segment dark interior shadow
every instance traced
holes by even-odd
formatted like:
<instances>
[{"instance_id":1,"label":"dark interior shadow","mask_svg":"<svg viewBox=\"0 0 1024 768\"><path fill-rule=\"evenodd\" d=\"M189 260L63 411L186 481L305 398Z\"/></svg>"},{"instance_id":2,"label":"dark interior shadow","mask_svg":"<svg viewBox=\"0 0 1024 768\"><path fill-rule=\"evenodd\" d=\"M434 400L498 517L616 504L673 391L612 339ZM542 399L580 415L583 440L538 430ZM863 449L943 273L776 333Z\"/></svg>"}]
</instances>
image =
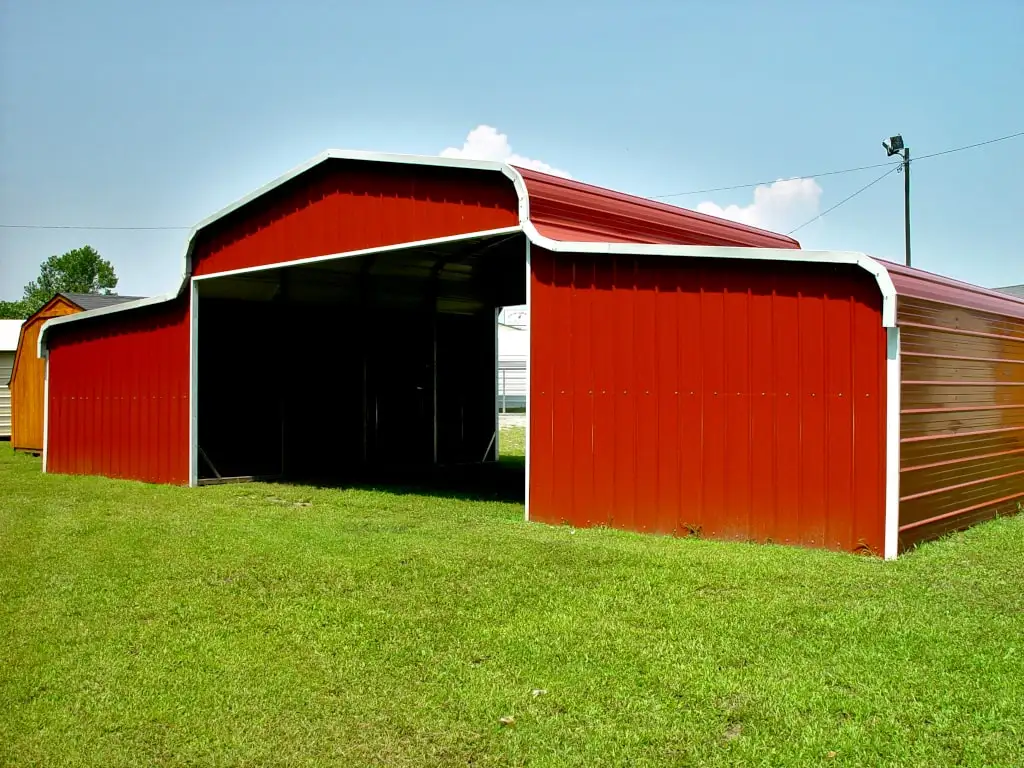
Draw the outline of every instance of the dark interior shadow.
<instances>
[{"instance_id":1,"label":"dark interior shadow","mask_svg":"<svg viewBox=\"0 0 1024 768\"><path fill-rule=\"evenodd\" d=\"M334 474L328 477L306 477L292 476L275 482L279 484L320 488L375 490L401 495L415 495L471 501L492 501L525 504L525 459L521 457L504 457L497 463L434 467L383 467L377 468L361 467L349 474Z\"/></svg>"}]
</instances>

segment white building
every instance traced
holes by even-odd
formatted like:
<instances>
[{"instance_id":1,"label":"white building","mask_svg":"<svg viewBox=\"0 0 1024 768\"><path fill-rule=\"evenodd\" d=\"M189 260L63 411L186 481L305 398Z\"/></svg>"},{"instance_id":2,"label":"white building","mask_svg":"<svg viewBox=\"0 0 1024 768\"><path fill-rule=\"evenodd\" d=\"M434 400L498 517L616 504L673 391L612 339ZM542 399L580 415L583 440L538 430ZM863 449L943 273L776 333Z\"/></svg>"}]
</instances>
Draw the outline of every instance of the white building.
<instances>
[{"instance_id":1,"label":"white building","mask_svg":"<svg viewBox=\"0 0 1024 768\"><path fill-rule=\"evenodd\" d=\"M526 405L526 366L529 336L524 323L518 326L513 323L525 320L525 310L518 315L509 311L516 308L504 308L499 316L498 335L498 379L497 383L498 399L498 409L503 412L524 410Z\"/></svg>"},{"instance_id":2,"label":"white building","mask_svg":"<svg viewBox=\"0 0 1024 768\"><path fill-rule=\"evenodd\" d=\"M18 344L22 320L0 320L0 439L9 440L11 435L11 400L9 385Z\"/></svg>"},{"instance_id":3,"label":"white building","mask_svg":"<svg viewBox=\"0 0 1024 768\"><path fill-rule=\"evenodd\" d=\"M524 304L519 306L504 307L499 313L498 320L500 324L520 329L524 329L528 328L528 319L527 308Z\"/></svg>"}]
</instances>

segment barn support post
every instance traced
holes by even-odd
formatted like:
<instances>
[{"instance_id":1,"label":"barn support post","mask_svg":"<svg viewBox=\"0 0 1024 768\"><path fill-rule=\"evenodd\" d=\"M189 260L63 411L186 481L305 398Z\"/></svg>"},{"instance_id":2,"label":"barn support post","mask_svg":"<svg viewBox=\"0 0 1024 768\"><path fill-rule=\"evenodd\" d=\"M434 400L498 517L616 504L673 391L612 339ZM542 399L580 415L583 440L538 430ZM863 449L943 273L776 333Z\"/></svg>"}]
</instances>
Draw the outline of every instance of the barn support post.
<instances>
[{"instance_id":1,"label":"barn support post","mask_svg":"<svg viewBox=\"0 0 1024 768\"><path fill-rule=\"evenodd\" d=\"M188 485L193 488L199 485L198 468L199 455L198 446L198 338L199 306L199 284L193 276L190 281L189 320L190 337L189 348L190 352L189 369L189 423L188 434L189 476Z\"/></svg>"},{"instance_id":2,"label":"barn support post","mask_svg":"<svg viewBox=\"0 0 1024 768\"><path fill-rule=\"evenodd\" d=\"M50 398L49 393L50 378L49 369L49 353L47 349L44 358L44 392L43 415L42 456L42 472L46 474L47 470L49 453L48 449L50 420L49 415Z\"/></svg>"},{"instance_id":3,"label":"barn support post","mask_svg":"<svg viewBox=\"0 0 1024 768\"><path fill-rule=\"evenodd\" d=\"M531 445L530 441L531 427L531 354L533 327L531 293L532 276L531 255L531 242L528 236L525 240L525 263L527 335L525 385L525 429L524 452L525 479L524 496L524 517L526 521L530 521L530 471Z\"/></svg>"},{"instance_id":4,"label":"barn support post","mask_svg":"<svg viewBox=\"0 0 1024 768\"><path fill-rule=\"evenodd\" d=\"M361 359L362 371L361 390L362 410L362 462L365 467L369 460L368 432L369 428L368 419L369 394L368 389L368 349L367 334L359 334L360 342L359 346ZM364 321L366 309L367 272L373 260L372 255L361 264L358 277L358 283L359 287L357 308L360 322Z\"/></svg>"},{"instance_id":5,"label":"barn support post","mask_svg":"<svg viewBox=\"0 0 1024 768\"><path fill-rule=\"evenodd\" d=\"M885 453L884 550L883 555L885 559L895 559L898 553L900 496L900 451L901 383L900 336L899 327L886 327L886 418Z\"/></svg>"},{"instance_id":6,"label":"barn support post","mask_svg":"<svg viewBox=\"0 0 1024 768\"><path fill-rule=\"evenodd\" d=\"M431 314L432 322L432 361L431 365L432 383L432 441L433 465L439 464L438 441L439 434L438 419L438 374L437 369L438 355L437 314L435 301L434 309Z\"/></svg>"}]
</instances>

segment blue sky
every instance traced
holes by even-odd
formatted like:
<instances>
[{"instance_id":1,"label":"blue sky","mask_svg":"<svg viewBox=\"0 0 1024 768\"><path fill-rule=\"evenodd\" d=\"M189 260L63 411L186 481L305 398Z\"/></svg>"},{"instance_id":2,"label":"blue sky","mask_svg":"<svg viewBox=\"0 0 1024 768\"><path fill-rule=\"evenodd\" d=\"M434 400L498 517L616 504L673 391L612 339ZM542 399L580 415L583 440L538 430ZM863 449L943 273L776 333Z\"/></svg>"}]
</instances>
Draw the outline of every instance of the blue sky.
<instances>
[{"instance_id":1,"label":"blue sky","mask_svg":"<svg viewBox=\"0 0 1024 768\"><path fill-rule=\"evenodd\" d=\"M17 298L44 258L88 242L113 261L121 278L120 293L149 295L176 287L187 227L327 147L434 154L462 145L478 125L492 126L487 151L510 151L550 164L580 179L647 196L798 176L886 161L880 140L900 131L917 156L1024 130L1024 4L1017 0L913 2L600 2L226 2L11 2L0 3L0 224L185 227L174 231L103 231L0 229L0 298ZM914 265L986 285L1024 283L1024 137L917 163L913 171ZM761 189L748 189L671 199L680 205L720 211L778 229L796 226L876 178L882 168ZM902 261L902 177L895 173L797 235L806 247L860 250Z\"/></svg>"}]
</instances>

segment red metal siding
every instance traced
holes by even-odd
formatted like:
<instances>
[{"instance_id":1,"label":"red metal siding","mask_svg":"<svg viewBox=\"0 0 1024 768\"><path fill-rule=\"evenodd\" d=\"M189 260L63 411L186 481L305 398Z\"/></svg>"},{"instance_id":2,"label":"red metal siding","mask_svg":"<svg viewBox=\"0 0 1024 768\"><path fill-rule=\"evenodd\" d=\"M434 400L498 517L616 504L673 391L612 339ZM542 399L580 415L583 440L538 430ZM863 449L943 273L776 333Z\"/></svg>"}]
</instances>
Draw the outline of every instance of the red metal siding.
<instances>
[{"instance_id":1,"label":"red metal siding","mask_svg":"<svg viewBox=\"0 0 1024 768\"><path fill-rule=\"evenodd\" d=\"M884 531L885 334L881 322L881 298L873 279L853 267L554 254L535 248L532 255L531 446L530 516L533 520L582 526L605 525L632 530L793 543L838 549L882 551Z\"/></svg>"},{"instance_id":2,"label":"red metal siding","mask_svg":"<svg viewBox=\"0 0 1024 768\"><path fill-rule=\"evenodd\" d=\"M518 225L518 199L511 181L499 173L420 166L329 160L210 225L197 236L193 273L199 275L337 253Z\"/></svg>"},{"instance_id":3,"label":"red metal siding","mask_svg":"<svg viewBox=\"0 0 1024 768\"><path fill-rule=\"evenodd\" d=\"M1014 512L1024 499L1024 302L1002 303L1000 309L1020 312L1018 317L981 311L952 303L964 297L948 290L944 302L906 296L915 287L906 276L896 285L900 293L897 320L901 334L901 424L900 549L995 516Z\"/></svg>"},{"instance_id":4,"label":"red metal siding","mask_svg":"<svg viewBox=\"0 0 1024 768\"><path fill-rule=\"evenodd\" d=\"M519 169L529 193L530 220L542 235L557 240L595 242L626 242L630 243L787 248L799 248L799 242L789 237L677 207L526 169Z\"/></svg>"},{"instance_id":5,"label":"red metal siding","mask_svg":"<svg viewBox=\"0 0 1024 768\"><path fill-rule=\"evenodd\" d=\"M47 470L56 473L102 475L161 483L186 484L188 480L189 358L189 329L187 301L183 299L171 303L55 327L48 332L49 362L49 402Z\"/></svg>"}]
</instances>

